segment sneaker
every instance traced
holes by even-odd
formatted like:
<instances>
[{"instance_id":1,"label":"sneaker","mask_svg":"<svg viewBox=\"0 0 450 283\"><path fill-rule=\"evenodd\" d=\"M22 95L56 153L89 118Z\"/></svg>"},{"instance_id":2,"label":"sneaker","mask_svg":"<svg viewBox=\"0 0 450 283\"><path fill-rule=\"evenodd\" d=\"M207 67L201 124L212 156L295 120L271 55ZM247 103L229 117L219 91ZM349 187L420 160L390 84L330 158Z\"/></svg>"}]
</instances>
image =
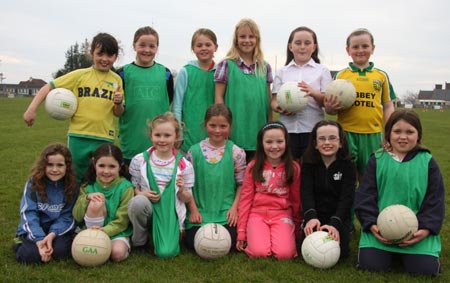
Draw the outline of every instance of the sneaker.
<instances>
[{"instance_id":1,"label":"sneaker","mask_svg":"<svg viewBox=\"0 0 450 283\"><path fill-rule=\"evenodd\" d=\"M13 248L14 252L17 252L17 249L21 246L23 242L21 237L15 237L13 240Z\"/></svg>"}]
</instances>

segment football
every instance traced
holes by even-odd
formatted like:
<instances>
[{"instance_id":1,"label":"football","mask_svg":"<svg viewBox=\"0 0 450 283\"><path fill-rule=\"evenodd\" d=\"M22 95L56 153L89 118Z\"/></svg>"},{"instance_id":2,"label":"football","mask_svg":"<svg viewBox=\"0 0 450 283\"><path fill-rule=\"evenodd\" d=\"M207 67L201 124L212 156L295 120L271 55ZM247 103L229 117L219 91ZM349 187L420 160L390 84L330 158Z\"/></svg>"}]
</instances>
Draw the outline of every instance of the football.
<instances>
[{"instance_id":1,"label":"football","mask_svg":"<svg viewBox=\"0 0 450 283\"><path fill-rule=\"evenodd\" d=\"M356 90L353 84L350 80L340 79L336 79L329 84L325 90L325 97L329 97L332 95L336 96L341 105L343 110L350 108L356 100Z\"/></svg>"},{"instance_id":2,"label":"football","mask_svg":"<svg viewBox=\"0 0 450 283\"><path fill-rule=\"evenodd\" d=\"M279 106L284 109L290 112L298 112L302 110L307 107L308 101L308 97L306 96L306 92L302 91L298 86L298 82L285 82L280 88L276 95Z\"/></svg>"},{"instance_id":3,"label":"football","mask_svg":"<svg viewBox=\"0 0 450 283\"><path fill-rule=\"evenodd\" d=\"M77 234L73 241L71 250L73 259L81 266L90 267L98 266L104 263L109 259L111 252L111 241L108 235L104 232L100 230L96 229L86 229Z\"/></svg>"},{"instance_id":4,"label":"football","mask_svg":"<svg viewBox=\"0 0 450 283\"><path fill-rule=\"evenodd\" d=\"M317 268L324 269L330 268L334 266L338 261L340 256L340 247L339 242L335 240L325 231L316 231L307 236L304 240L301 247L301 251L303 258L307 264Z\"/></svg>"},{"instance_id":5,"label":"football","mask_svg":"<svg viewBox=\"0 0 450 283\"><path fill-rule=\"evenodd\" d=\"M379 229L381 236L388 240L392 241L392 243L399 243L405 240L409 240L418 229L418 222L417 218L415 214L411 209L406 206L398 204L388 206L382 210L378 216L377 221L377 225Z\"/></svg>"},{"instance_id":6,"label":"football","mask_svg":"<svg viewBox=\"0 0 450 283\"><path fill-rule=\"evenodd\" d=\"M72 117L75 112L76 112L77 108L77 99L75 95L69 90L64 88L55 88L49 92L45 100L45 109L48 114L53 118L59 120L65 120Z\"/></svg>"},{"instance_id":7,"label":"football","mask_svg":"<svg viewBox=\"0 0 450 283\"><path fill-rule=\"evenodd\" d=\"M208 223L199 228L195 235L194 240L194 247L196 252L201 258L208 259L214 259L222 257L228 254L230 250L231 246L231 237L229 233L225 227L219 224L215 223Z\"/></svg>"}]
</instances>

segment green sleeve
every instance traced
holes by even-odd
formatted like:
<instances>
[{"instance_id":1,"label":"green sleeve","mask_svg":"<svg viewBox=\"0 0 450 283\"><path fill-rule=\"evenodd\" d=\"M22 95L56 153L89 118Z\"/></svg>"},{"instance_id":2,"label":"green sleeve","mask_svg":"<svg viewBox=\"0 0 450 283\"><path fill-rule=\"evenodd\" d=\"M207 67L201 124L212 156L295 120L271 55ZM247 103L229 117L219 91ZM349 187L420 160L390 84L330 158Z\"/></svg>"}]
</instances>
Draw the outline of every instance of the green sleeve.
<instances>
[{"instance_id":1,"label":"green sleeve","mask_svg":"<svg viewBox=\"0 0 450 283\"><path fill-rule=\"evenodd\" d=\"M128 187L125 191L122 196L120 202L119 207L116 212L114 219L107 224L107 225L103 227L103 231L110 237L112 237L124 231L128 228L129 224L128 209L128 204L131 199L134 195L133 187Z\"/></svg>"},{"instance_id":2,"label":"green sleeve","mask_svg":"<svg viewBox=\"0 0 450 283\"><path fill-rule=\"evenodd\" d=\"M90 201L86 199L87 192L86 194L86 186L82 186L84 187L81 187L79 195L73 209L72 213L75 220L79 223L80 223L84 222L84 218L89 202Z\"/></svg>"}]
</instances>

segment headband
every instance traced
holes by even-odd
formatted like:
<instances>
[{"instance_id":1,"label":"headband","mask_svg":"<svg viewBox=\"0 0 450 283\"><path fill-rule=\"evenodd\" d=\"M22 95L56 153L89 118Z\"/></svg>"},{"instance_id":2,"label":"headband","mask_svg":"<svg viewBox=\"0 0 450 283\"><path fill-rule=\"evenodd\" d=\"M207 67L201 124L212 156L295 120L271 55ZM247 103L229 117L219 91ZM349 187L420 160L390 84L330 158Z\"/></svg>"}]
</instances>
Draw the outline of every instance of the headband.
<instances>
[{"instance_id":1,"label":"headband","mask_svg":"<svg viewBox=\"0 0 450 283\"><path fill-rule=\"evenodd\" d=\"M265 131L263 130L274 128L280 128L285 129L285 126L280 122L270 122L263 126L262 130Z\"/></svg>"}]
</instances>

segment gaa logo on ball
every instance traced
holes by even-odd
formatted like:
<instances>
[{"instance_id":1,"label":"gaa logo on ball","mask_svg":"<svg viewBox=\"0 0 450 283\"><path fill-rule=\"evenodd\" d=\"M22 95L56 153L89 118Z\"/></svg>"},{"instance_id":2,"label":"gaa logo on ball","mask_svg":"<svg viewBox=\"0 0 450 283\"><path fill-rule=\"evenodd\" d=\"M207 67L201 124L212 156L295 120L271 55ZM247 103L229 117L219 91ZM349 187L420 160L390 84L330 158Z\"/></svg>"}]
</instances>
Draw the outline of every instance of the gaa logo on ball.
<instances>
[{"instance_id":1,"label":"gaa logo on ball","mask_svg":"<svg viewBox=\"0 0 450 283\"><path fill-rule=\"evenodd\" d=\"M104 232L100 230L96 229L87 229L80 232L74 239L72 245L72 257L78 264L82 266L89 267L98 266L104 263L109 259L111 252L111 241L108 235Z\"/></svg>"}]
</instances>

